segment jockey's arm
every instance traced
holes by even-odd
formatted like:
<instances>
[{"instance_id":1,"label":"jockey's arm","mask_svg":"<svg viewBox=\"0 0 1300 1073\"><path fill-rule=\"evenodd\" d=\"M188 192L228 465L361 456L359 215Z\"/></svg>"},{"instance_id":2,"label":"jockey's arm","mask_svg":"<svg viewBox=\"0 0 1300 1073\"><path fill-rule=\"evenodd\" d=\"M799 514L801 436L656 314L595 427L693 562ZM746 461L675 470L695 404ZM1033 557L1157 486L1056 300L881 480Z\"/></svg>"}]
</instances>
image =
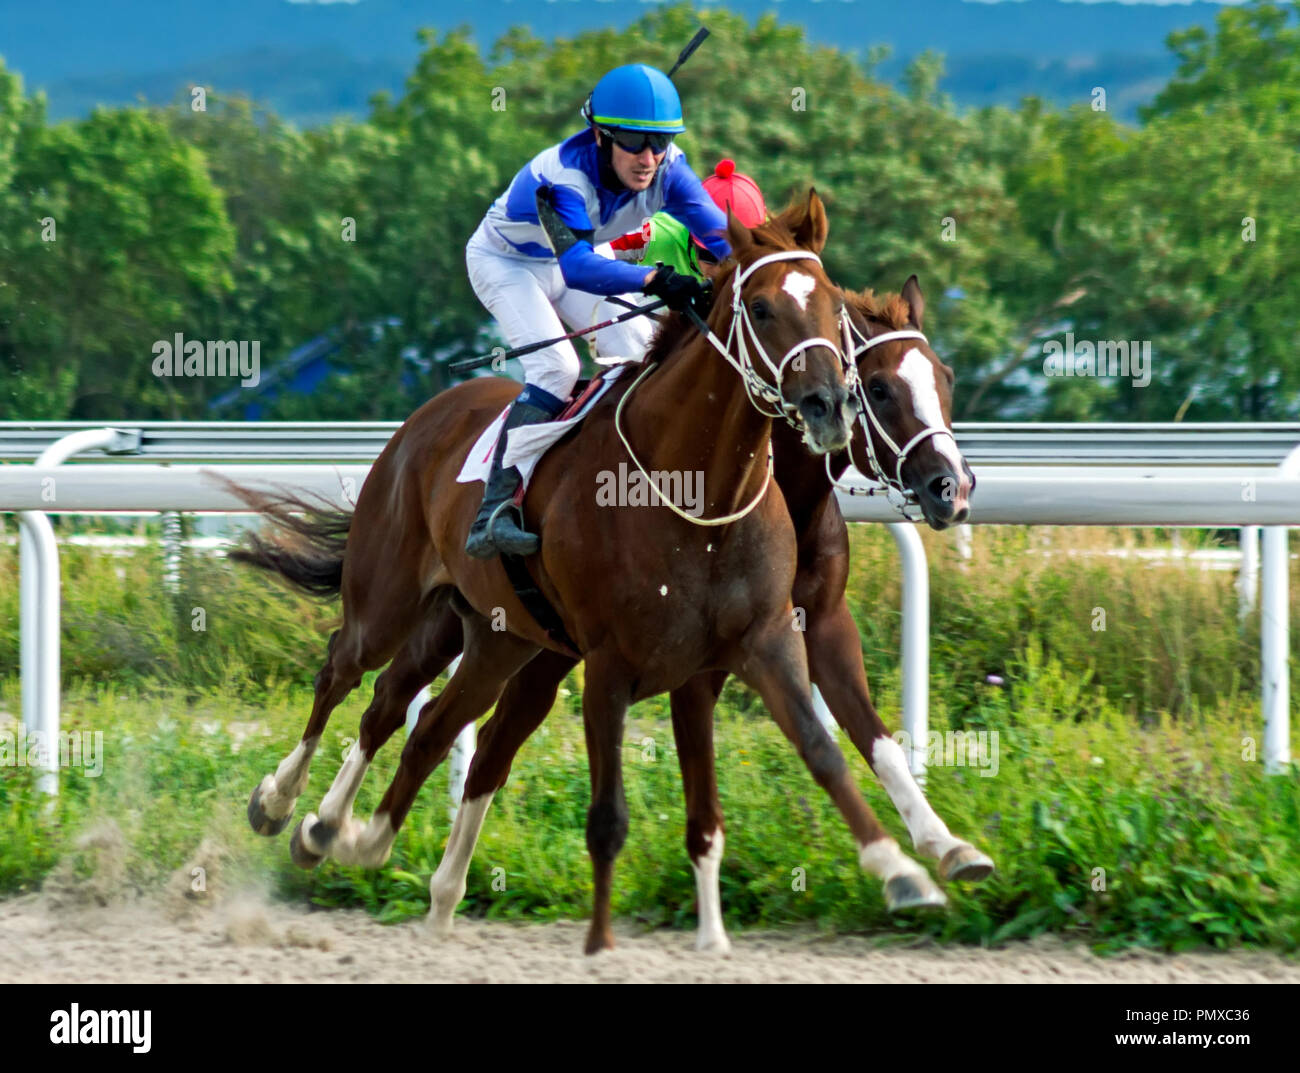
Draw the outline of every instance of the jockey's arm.
<instances>
[{"instance_id":1,"label":"jockey's arm","mask_svg":"<svg viewBox=\"0 0 1300 1073\"><path fill-rule=\"evenodd\" d=\"M615 295L639 291L653 279L654 272L602 256L594 252L590 238L595 231L587 215L584 202L579 193L565 186L555 184L552 188L554 206L564 222L580 239L558 256L558 264L567 287L596 294Z\"/></svg>"},{"instance_id":2,"label":"jockey's arm","mask_svg":"<svg viewBox=\"0 0 1300 1073\"><path fill-rule=\"evenodd\" d=\"M683 157L679 157L665 176L663 210L682 222L721 261L732 251L726 237L727 221L725 216L713 201Z\"/></svg>"}]
</instances>

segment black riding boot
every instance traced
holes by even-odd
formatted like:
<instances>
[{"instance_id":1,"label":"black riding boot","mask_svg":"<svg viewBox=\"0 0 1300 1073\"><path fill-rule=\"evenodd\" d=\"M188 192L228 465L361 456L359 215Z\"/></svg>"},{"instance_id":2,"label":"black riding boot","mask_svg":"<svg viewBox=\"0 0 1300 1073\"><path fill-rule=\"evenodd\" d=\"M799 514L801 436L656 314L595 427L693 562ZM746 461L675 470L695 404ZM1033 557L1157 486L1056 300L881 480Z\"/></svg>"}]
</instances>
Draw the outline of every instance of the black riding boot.
<instances>
[{"instance_id":1,"label":"black riding boot","mask_svg":"<svg viewBox=\"0 0 1300 1073\"><path fill-rule=\"evenodd\" d=\"M547 422L553 418L555 410L536 406L525 399L529 392L527 388L516 400L506 418L494 452L491 471L486 483L482 504L469 532L465 550L472 558L487 559L497 554L530 555L537 552L540 538L523 530L511 501L522 481L517 467L503 468L502 461L510 429L526 425Z\"/></svg>"}]
</instances>

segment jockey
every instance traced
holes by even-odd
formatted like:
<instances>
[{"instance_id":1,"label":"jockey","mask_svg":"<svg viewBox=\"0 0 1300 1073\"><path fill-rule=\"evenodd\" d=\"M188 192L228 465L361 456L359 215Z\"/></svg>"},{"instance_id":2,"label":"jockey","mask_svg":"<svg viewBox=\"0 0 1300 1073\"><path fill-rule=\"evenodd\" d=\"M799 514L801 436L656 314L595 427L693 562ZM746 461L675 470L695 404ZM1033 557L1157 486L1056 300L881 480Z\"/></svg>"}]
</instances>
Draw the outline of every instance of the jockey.
<instances>
[{"instance_id":1,"label":"jockey","mask_svg":"<svg viewBox=\"0 0 1300 1073\"><path fill-rule=\"evenodd\" d=\"M623 235L662 209L674 215L719 260L731 251L724 235L726 222L672 139L684 130L678 94L665 74L642 64L613 69L600 79L581 111L589 128L538 154L520 170L504 193L495 201L466 246L466 265L475 293L498 322L512 347L564 333L561 320L577 329L624 312L601 296L641 293L661 297L675 310L701 301L707 292L697 278L667 269L647 271L595 253L592 246ZM521 481L517 468L503 469L502 460L510 429L553 419L572 390L581 368L575 349L567 340L523 357L526 386L511 406L498 441L480 510L470 530L465 551L476 559L499 553L526 555L536 552L539 538L523 530L507 508ZM556 256L538 220L535 200L541 189L578 240ZM624 322L595 334L600 352L640 357L645 340Z\"/></svg>"}]
</instances>

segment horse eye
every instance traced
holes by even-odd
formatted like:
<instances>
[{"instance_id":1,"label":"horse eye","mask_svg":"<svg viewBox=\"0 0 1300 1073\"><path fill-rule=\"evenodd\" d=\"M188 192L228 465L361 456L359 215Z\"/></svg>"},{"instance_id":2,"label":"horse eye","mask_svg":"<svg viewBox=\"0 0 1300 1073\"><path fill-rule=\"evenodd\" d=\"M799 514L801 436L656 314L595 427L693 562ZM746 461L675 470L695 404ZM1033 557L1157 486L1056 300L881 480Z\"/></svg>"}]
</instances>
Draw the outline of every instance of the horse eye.
<instances>
[{"instance_id":1,"label":"horse eye","mask_svg":"<svg viewBox=\"0 0 1300 1073\"><path fill-rule=\"evenodd\" d=\"M890 392L886 385L880 380L872 380L869 384L868 389L871 397L874 401L883 403L890 401Z\"/></svg>"},{"instance_id":2,"label":"horse eye","mask_svg":"<svg viewBox=\"0 0 1300 1073\"><path fill-rule=\"evenodd\" d=\"M762 320L768 319L770 315L770 309L767 303L764 299L759 298L753 300L750 305L751 314L757 319Z\"/></svg>"}]
</instances>

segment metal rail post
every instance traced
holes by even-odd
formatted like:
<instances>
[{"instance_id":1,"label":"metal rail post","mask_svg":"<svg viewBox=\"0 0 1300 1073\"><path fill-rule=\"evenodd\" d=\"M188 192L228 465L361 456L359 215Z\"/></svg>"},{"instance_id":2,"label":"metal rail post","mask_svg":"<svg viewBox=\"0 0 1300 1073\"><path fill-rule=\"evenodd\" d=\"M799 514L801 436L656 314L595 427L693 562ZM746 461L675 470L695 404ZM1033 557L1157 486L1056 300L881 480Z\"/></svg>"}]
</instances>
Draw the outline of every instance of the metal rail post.
<instances>
[{"instance_id":1,"label":"metal rail post","mask_svg":"<svg viewBox=\"0 0 1300 1073\"><path fill-rule=\"evenodd\" d=\"M924 786L926 769L925 760L928 735L929 607L929 589L928 566L924 546L914 525L907 523L891 523L886 525L894 538L900 554L902 569L902 641L901 648L903 707L903 727L909 738L909 768L919 785Z\"/></svg>"},{"instance_id":2,"label":"metal rail post","mask_svg":"<svg viewBox=\"0 0 1300 1073\"><path fill-rule=\"evenodd\" d=\"M1261 627L1262 704L1264 719L1264 761L1266 774L1282 774L1290 764L1289 622L1288 618L1289 574L1288 529L1283 526L1267 526L1263 532ZM1296 447L1279 466L1280 475L1288 477L1300 476L1300 447Z\"/></svg>"},{"instance_id":3,"label":"metal rail post","mask_svg":"<svg viewBox=\"0 0 1300 1073\"><path fill-rule=\"evenodd\" d=\"M1237 583L1239 601L1238 608L1238 618L1243 624L1256 609L1258 597L1259 571L1260 526L1241 526L1239 540L1241 555L1240 570Z\"/></svg>"},{"instance_id":4,"label":"metal rail post","mask_svg":"<svg viewBox=\"0 0 1300 1073\"><path fill-rule=\"evenodd\" d=\"M20 530L20 660L24 727L28 735L38 734L40 767L39 790L49 794L57 794L60 681L60 656L59 635L61 586L57 542L47 515L36 510L16 513ZM36 467L54 467L81 451L101 449L109 453L128 453L139 449L139 431L105 428L83 430L66 435L47 447L36 460ZM42 488L42 495L51 503L57 502L57 486Z\"/></svg>"}]
</instances>

